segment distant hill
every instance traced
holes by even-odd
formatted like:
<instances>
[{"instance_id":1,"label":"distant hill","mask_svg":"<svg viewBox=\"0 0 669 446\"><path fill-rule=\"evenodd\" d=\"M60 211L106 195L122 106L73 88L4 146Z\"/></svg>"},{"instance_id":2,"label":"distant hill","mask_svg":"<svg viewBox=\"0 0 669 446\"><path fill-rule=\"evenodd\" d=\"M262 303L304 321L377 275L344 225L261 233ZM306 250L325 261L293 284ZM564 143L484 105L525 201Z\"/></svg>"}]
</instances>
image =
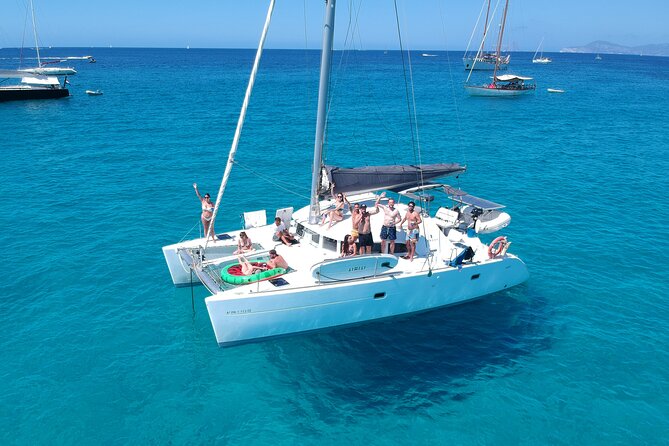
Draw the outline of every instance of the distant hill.
<instances>
[{"instance_id":1,"label":"distant hill","mask_svg":"<svg viewBox=\"0 0 669 446\"><path fill-rule=\"evenodd\" d=\"M645 55L656 56L669 56L669 44L653 44L631 47L620 45L614 43L603 41L595 41L584 46L564 48L559 51L562 53L590 53L613 54Z\"/></svg>"}]
</instances>

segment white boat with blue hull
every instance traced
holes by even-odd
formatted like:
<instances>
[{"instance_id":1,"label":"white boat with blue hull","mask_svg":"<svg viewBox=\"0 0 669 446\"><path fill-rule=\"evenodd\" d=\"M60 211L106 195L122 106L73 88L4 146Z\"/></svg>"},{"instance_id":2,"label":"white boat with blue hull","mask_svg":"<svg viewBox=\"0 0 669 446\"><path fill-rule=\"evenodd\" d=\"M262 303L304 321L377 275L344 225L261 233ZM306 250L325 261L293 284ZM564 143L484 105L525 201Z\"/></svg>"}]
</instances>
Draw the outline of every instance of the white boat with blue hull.
<instances>
[{"instance_id":1,"label":"white boat with blue hull","mask_svg":"<svg viewBox=\"0 0 669 446\"><path fill-rule=\"evenodd\" d=\"M325 19L312 183L310 204L293 212L293 208L282 208L271 214L268 225L266 211L246 212L244 227L218 234L213 242L209 236L162 247L174 285L188 285L200 281L211 293L205 302L218 343L223 346L367 322L419 312L467 301L509 288L526 280L529 274L524 263L505 249L494 250L479 238L475 230L477 219L490 203L443 184L425 183L427 177L433 179L465 172L465 166L449 164L339 168L324 165L322 157L334 28L335 0L327 0ZM415 209L422 217L414 258L402 258L408 229L398 227L395 254L381 253L376 244L371 255L340 258L341 245L352 229L352 210L344 209L341 220L331 227L321 224L322 211L333 208L336 200L323 198L328 194L347 193L348 202L374 209L381 197L376 193L386 190L396 191L396 207L403 216L408 210L408 201L415 201ZM221 272L236 261L235 251L241 230L255 243L245 256L250 262L262 265L268 261L268 253L273 250L283 257L290 268L278 278L233 285L221 279ZM271 1L244 103L212 217L216 218L234 159L238 141L274 3ZM273 239L276 229L274 215L280 218L295 235L298 244L285 245ZM384 211L370 216L371 233L377 240L384 220ZM434 195L444 193L439 201Z\"/></svg>"}]
</instances>

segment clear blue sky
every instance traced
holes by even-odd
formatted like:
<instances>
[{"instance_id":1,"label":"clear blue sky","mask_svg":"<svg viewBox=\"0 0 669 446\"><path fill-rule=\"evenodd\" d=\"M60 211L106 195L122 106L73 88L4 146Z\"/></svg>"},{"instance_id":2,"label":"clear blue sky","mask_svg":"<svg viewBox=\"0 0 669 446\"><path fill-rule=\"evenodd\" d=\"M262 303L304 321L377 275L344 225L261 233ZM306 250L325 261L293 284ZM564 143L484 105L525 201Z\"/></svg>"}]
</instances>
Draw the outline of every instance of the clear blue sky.
<instances>
[{"instance_id":1,"label":"clear blue sky","mask_svg":"<svg viewBox=\"0 0 669 446\"><path fill-rule=\"evenodd\" d=\"M269 0L195 0L190 2L163 0L118 0L103 2L92 0L34 0L41 46L94 47L104 46L127 47L166 47L247 48L256 46ZM534 51L541 38L545 36L544 50L551 51L570 46L581 46L598 39L629 46L653 43L669 43L669 0L608 1L604 0L511 0L504 47L519 50ZM458 50L465 49L483 0L398 0L405 40L409 47L416 49ZM273 23L267 42L267 48L316 48L319 44L324 0L277 0ZM355 49L395 49L397 44L392 0L338 0L338 9L335 47L342 49L351 3L360 8L358 34ZM0 17L0 47L20 47L23 35L27 0L4 0ZM27 34L26 46L32 45L32 34Z\"/></svg>"}]
</instances>

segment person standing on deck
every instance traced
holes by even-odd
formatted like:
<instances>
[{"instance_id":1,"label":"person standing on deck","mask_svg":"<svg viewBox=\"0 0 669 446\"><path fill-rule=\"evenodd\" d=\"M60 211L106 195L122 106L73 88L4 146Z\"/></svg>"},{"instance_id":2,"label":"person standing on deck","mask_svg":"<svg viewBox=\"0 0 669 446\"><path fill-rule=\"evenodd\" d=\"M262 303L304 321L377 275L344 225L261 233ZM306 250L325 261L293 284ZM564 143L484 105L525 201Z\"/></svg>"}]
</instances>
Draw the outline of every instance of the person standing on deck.
<instances>
[{"instance_id":1,"label":"person standing on deck","mask_svg":"<svg viewBox=\"0 0 669 446\"><path fill-rule=\"evenodd\" d=\"M353 206L351 213L352 226L350 242L355 245L358 241L360 220L362 219L362 213L360 209L360 204L356 202Z\"/></svg>"},{"instance_id":2,"label":"person standing on deck","mask_svg":"<svg viewBox=\"0 0 669 446\"><path fill-rule=\"evenodd\" d=\"M408 210L403 220L400 222L400 227L406 220L408 224L407 231L407 238L406 243L407 255L403 257L412 261L415 254L416 247L419 236L419 226L422 222L420 215L420 213L415 210L415 203L411 200L408 204Z\"/></svg>"},{"instance_id":3,"label":"person standing on deck","mask_svg":"<svg viewBox=\"0 0 669 446\"><path fill-rule=\"evenodd\" d=\"M200 198L202 211L201 216L201 221L204 229L205 239L209 235L210 225L211 227L211 233L212 241L216 241L215 231L212 220L214 209L214 203L211 201L209 193L205 193L204 196L201 196L198 189L197 183L193 183L194 189L199 200Z\"/></svg>"},{"instance_id":4,"label":"person standing on deck","mask_svg":"<svg viewBox=\"0 0 669 446\"><path fill-rule=\"evenodd\" d=\"M371 254L371 251L374 244L373 238L371 232L371 215L375 214L379 212L378 204L380 197L376 202L374 210L368 212L366 204L360 204L361 217L358 229L359 245L358 254Z\"/></svg>"},{"instance_id":5,"label":"person standing on deck","mask_svg":"<svg viewBox=\"0 0 669 446\"><path fill-rule=\"evenodd\" d=\"M394 254L396 235L396 225L402 220L399 211L394 207L395 201L392 197L388 201L388 205L380 205L378 201L386 196L384 191L377 200L377 206L380 206L384 212L384 222L380 233L381 243L381 253L385 253L386 242L389 242L389 253Z\"/></svg>"}]
</instances>

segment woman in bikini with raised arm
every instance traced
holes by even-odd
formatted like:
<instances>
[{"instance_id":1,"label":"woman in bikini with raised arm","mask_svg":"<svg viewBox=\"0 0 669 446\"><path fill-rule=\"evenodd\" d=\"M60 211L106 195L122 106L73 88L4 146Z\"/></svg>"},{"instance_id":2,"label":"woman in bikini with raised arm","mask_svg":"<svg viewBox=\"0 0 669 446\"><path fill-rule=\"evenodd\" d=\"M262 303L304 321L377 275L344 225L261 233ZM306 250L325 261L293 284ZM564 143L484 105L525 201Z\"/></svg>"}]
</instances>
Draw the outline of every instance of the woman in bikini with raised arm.
<instances>
[{"instance_id":1,"label":"woman in bikini with raised arm","mask_svg":"<svg viewBox=\"0 0 669 446\"><path fill-rule=\"evenodd\" d=\"M330 220L328 229L332 227L335 223L344 220L344 206L348 203L350 208L350 204L346 196L342 193L338 193L335 198L335 208L324 214L321 222L321 226L324 225L329 214Z\"/></svg>"},{"instance_id":2,"label":"woman in bikini with raised arm","mask_svg":"<svg viewBox=\"0 0 669 446\"><path fill-rule=\"evenodd\" d=\"M214 205L211 200L208 192L203 196L200 195L196 182L193 185L197 196L201 202L202 211L201 216L201 221L204 229L205 239L209 233L210 227L211 224L211 233L212 241L216 242L215 230L212 223L213 212L214 210Z\"/></svg>"}]
</instances>

